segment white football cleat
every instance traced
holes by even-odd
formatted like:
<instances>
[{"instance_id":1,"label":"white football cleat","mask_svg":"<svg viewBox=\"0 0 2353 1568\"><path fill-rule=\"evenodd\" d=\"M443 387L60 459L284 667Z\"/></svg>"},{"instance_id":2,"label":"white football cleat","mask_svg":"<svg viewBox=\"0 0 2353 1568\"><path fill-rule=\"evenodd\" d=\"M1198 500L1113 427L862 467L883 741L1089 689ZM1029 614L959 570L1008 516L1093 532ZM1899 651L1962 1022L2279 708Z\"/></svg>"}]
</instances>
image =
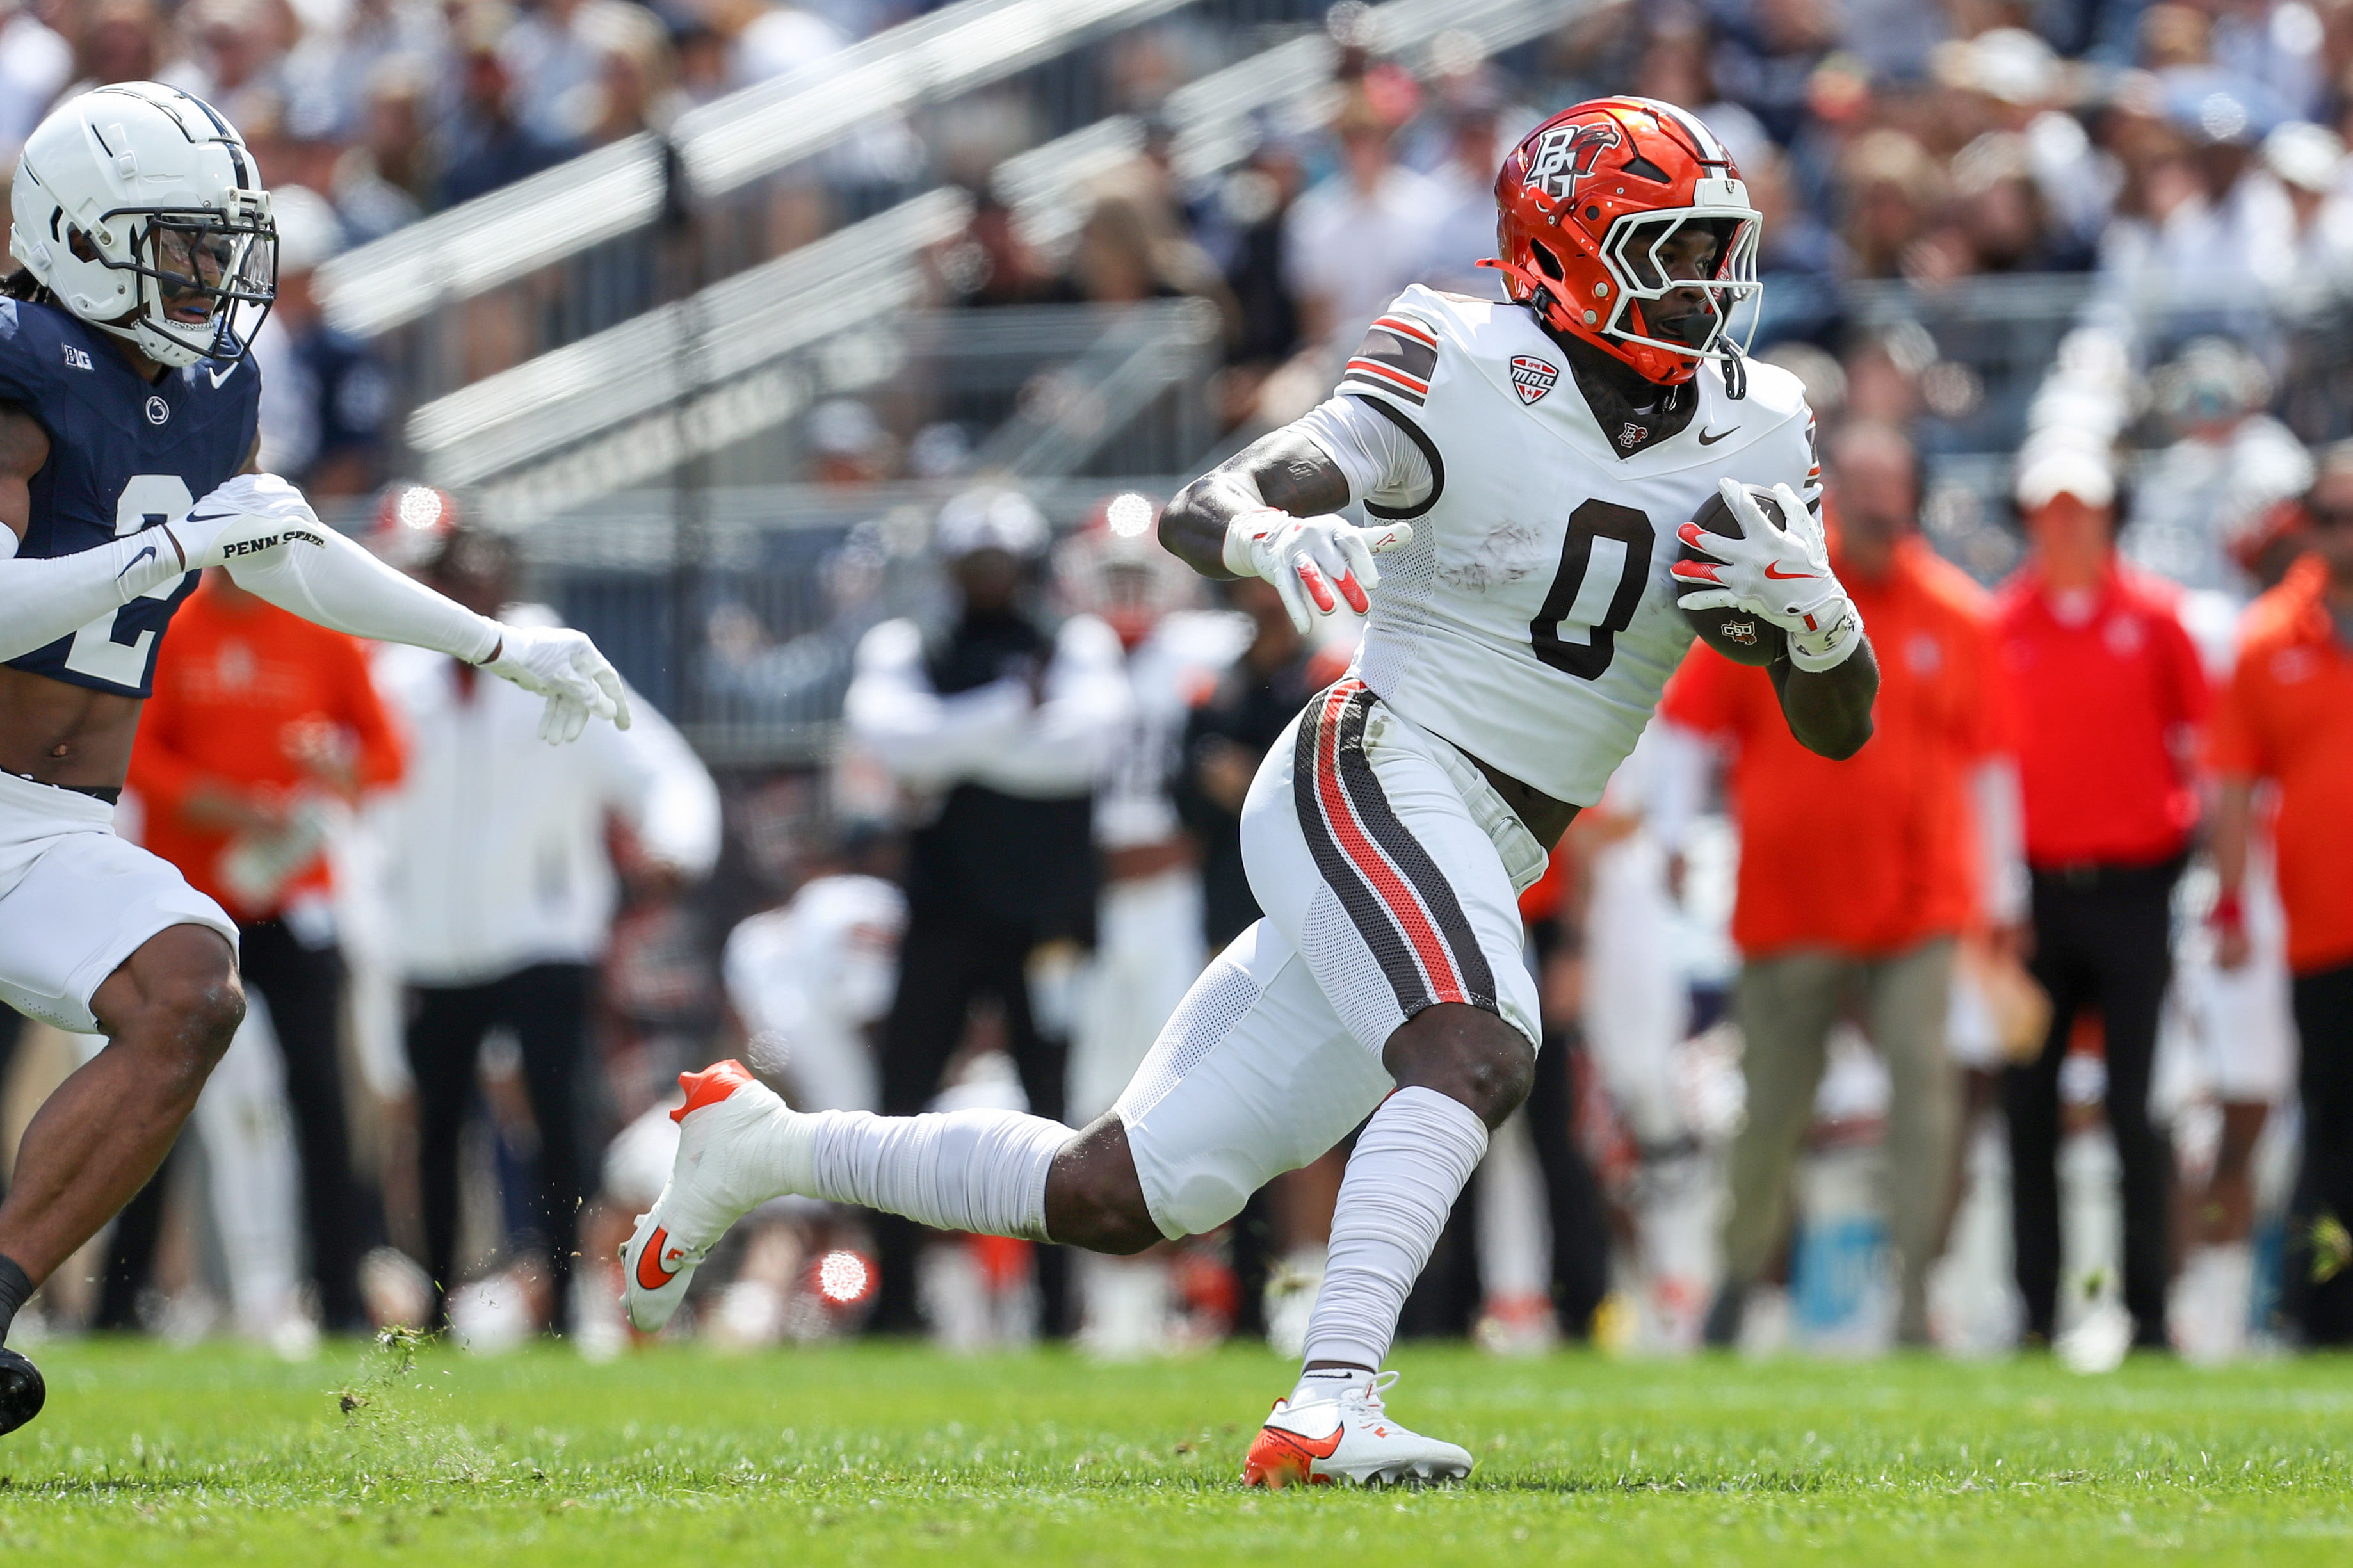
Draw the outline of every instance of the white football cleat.
<instances>
[{"instance_id":1,"label":"white football cleat","mask_svg":"<svg viewBox=\"0 0 2353 1568\"><path fill-rule=\"evenodd\" d=\"M1472 1454L1458 1446L1414 1434L1386 1415L1382 1396L1399 1375L1393 1371L1377 1375L1370 1387L1349 1386L1334 1398L1294 1405L1279 1399L1247 1454L1242 1479L1246 1485L1273 1489L1297 1484L1412 1485L1456 1481L1467 1476L1474 1463Z\"/></svg>"},{"instance_id":2,"label":"white football cleat","mask_svg":"<svg viewBox=\"0 0 2353 1568\"><path fill-rule=\"evenodd\" d=\"M621 1252L624 1306L630 1323L641 1331L653 1332L667 1323L682 1300L696 1267L738 1218L778 1193L775 1189L774 1122L795 1116L784 1100L732 1058L680 1079L687 1100L670 1114L681 1131L670 1178L651 1208L640 1216Z\"/></svg>"}]
</instances>

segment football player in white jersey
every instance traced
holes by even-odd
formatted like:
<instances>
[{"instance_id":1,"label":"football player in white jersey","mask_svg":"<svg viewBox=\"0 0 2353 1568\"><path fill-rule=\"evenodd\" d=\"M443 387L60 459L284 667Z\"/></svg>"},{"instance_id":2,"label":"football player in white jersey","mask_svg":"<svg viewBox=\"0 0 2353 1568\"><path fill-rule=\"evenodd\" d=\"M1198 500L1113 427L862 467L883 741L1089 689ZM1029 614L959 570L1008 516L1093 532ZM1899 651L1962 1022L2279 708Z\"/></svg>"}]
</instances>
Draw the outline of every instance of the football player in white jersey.
<instances>
[{"instance_id":1,"label":"football player in white jersey","mask_svg":"<svg viewBox=\"0 0 2353 1568\"><path fill-rule=\"evenodd\" d=\"M1163 514L1161 540L1205 575L1271 580L1302 622L1345 601L1369 617L1356 667L1307 708L1257 774L1242 819L1245 857L1265 916L1211 963L1178 1007L1114 1110L1082 1131L999 1111L897 1119L795 1112L731 1063L690 1077L681 1152L669 1186L629 1243L629 1309L642 1328L665 1320L694 1264L736 1215L784 1190L892 1208L939 1227L1017 1234L1121 1254L1223 1223L1271 1176L1311 1161L1364 1122L1345 1177L1300 1383L1263 1426L1243 1466L1252 1483L1447 1479L1468 1473L1470 1453L1397 1425L1381 1402L1398 1312L1495 1128L1528 1092L1540 1025L1515 902L1578 807L1597 801L1694 634L1684 610L1736 610L1778 628L1788 651L1770 670L1795 736L1824 755L1849 756L1869 738L1877 676L1857 614L1827 563L1810 416L1794 376L1744 359L1726 324L1755 282L1757 217L1724 146L1687 112L1643 99L1585 102L1540 125L1509 154L1496 181L1506 303L1409 289L1372 328L1332 400L1185 489ZM1743 531L1706 534L1689 521L1719 494ZM1747 486L1768 486L1786 527L1772 521ZM1376 521L1360 528L1334 514L1355 500Z\"/></svg>"}]
</instances>

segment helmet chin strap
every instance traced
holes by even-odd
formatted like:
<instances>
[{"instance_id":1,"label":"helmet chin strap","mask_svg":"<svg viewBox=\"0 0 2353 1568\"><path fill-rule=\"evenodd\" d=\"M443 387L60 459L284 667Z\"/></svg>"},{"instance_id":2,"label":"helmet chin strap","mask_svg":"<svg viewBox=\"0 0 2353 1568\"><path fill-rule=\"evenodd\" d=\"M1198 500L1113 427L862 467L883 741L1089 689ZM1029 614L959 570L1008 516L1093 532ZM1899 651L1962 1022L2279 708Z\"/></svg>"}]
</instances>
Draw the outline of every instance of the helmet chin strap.
<instances>
[{"instance_id":1,"label":"helmet chin strap","mask_svg":"<svg viewBox=\"0 0 2353 1568\"><path fill-rule=\"evenodd\" d=\"M1719 341L1723 354L1720 366L1727 396L1736 401L1745 398L1746 388L1745 357L1739 345L1727 331L1720 335Z\"/></svg>"}]
</instances>

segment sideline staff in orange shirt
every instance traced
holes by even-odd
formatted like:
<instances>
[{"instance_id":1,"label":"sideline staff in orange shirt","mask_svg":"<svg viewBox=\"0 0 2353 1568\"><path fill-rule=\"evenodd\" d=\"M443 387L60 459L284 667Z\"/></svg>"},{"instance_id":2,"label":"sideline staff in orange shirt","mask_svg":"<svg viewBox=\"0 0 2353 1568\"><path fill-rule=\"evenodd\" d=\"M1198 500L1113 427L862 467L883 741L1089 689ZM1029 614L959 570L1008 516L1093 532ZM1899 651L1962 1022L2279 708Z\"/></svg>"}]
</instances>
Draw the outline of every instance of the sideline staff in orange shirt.
<instances>
[{"instance_id":1,"label":"sideline staff in orange shirt","mask_svg":"<svg viewBox=\"0 0 2353 1568\"><path fill-rule=\"evenodd\" d=\"M265 997L282 1055L304 1184L305 1217L326 1329L364 1332L370 1327L357 1287L357 1263L368 1226L353 1178L338 1054L343 970L327 901L331 884L322 847L330 803L396 780L402 760L356 641L268 605L214 569L183 606L157 665L153 696L142 714L128 781L145 805L144 843L238 919L244 981ZM126 1210L125 1235L140 1229Z\"/></svg>"},{"instance_id":2,"label":"sideline staff in orange shirt","mask_svg":"<svg viewBox=\"0 0 2353 1568\"><path fill-rule=\"evenodd\" d=\"M2136 1345L2166 1349L2173 1152L2147 1106L2159 1012L2170 978L2170 900L2198 816L2192 763L2209 699L2203 664L2176 613L2172 588L2118 562L2114 541L2115 480L2101 455L2055 447L2025 463L2017 488L2035 552L2000 595L2000 646L2017 715L2026 854L2032 879L2033 975L2050 994L2052 1011L2042 1050L2033 1061L2007 1068L2002 1090L2010 1139L2016 1270L2030 1337L2048 1340L2056 1325L2061 1241L2056 1162L2060 1123L2059 1076L2078 1013L2095 1006L2103 1016L2107 1075L2105 1110L2121 1162L2124 1304L2134 1319Z\"/></svg>"},{"instance_id":3,"label":"sideline staff in orange shirt","mask_svg":"<svg viewBox=\"0 0 2353 1568\"><path fill-rule=\"evenodd\" d=\"M1957 1079L1944 1039L1956 938L1979 920L1991 893L2002 921L2019 919L2023 872L1989 877L1983 849L1998 867L2015 867L2015 784L1996 692L1990 600L1916 536L1917 461L1907 438L1891 427L1862 424L1841 432L1829 451L1836 571L1855 598L1882 658L1874 736L1852 760L1833 763L1790 740L1767 671L1736 665L1696 643L1661 701L1662 721L1733 747L1733 801L1742 837L1733 934L1745 957L1736 1001L1746 1037L1746 1119L1730 1153L1731 1205L1725 1221L1725 1282L1707 1324L1711 1343L1736 1340L1743 1300L1778 1248L1786 1225L1791 1163L1810 1123L1831 1027L1856 1002L1890 1070L1889 1205L1902 1280L1897 1337L1910 1344L1928 1342L1925 1285L1942 1223L1957 1120ZM1991 843L1980 843L1968 795L1985 774L2004 803Z\"/></svg>"},{"instance_id":4,"label":"sideline staff in orange shirt","mask_svg":"<svg viewBox=\"0 0 2353 1568\"><path fill-rule=\"evenodd\" d=\"M2222 885L2215 913L2221 960L2228 966L2245 962L2246 942L2239 910L2256 785L2266 781L2278 788L2277 877L2285 914L2295 1015L2301 1041L2299 1080L2306 1125L2303 1159L2288 1232L2292 1239L2311 1237L2325 1215L2353 1223L2353 443L2339 443L2326 454L2305 509L2311 523L2310 552L2246 613L2239 659L2217 709L2211 753L2221 784L2213 847ZM2289 1305L2312 1345L2353 1343L2353 1274L2342 1270L2317 1285L2299 1257L2287 1268Z\"/></svg>"}]
</instances>

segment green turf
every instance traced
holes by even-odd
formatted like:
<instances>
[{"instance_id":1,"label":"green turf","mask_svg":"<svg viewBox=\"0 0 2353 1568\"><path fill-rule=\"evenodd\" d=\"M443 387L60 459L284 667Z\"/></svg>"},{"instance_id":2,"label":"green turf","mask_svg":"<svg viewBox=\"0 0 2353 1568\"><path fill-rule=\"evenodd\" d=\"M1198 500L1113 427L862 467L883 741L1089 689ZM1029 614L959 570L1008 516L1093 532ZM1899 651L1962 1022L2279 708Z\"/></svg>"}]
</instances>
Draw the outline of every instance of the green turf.
<instances>
[{"instance_id":1,"label":"green turf","mask_svg":"<svg viewBox=\"0 0 2353 1568\"><path fill-rule=\"evenodd\" d=\"M1472 1485L1445 1492L1246 1494L1233 1481L1252 1420L1289 1375L1270 1354L1242 1348L1198 1362L1104 1370L1058 1352L958 1362L902 1346L788 1352L743 1359L668 1349L592 1368L554 1348L491 1362L429 1351L396 1377L381 1352L342 1343L305 1367L220 1349L80 1343L45 1348L50 1408L35 1426L0 1443L0 1557L52 1563L533 1564L1234 1563L2353 1563L2353 1362L2326 1359L2211 1373L2154 1362L2087 1381L2050 1363L1614 1363L1581 1354L1506 1363L1449 1348L1408 1349L1393 1408L1409 1423L1467 1442L1482 1458Z\"/></svg>"}]
</instances>

